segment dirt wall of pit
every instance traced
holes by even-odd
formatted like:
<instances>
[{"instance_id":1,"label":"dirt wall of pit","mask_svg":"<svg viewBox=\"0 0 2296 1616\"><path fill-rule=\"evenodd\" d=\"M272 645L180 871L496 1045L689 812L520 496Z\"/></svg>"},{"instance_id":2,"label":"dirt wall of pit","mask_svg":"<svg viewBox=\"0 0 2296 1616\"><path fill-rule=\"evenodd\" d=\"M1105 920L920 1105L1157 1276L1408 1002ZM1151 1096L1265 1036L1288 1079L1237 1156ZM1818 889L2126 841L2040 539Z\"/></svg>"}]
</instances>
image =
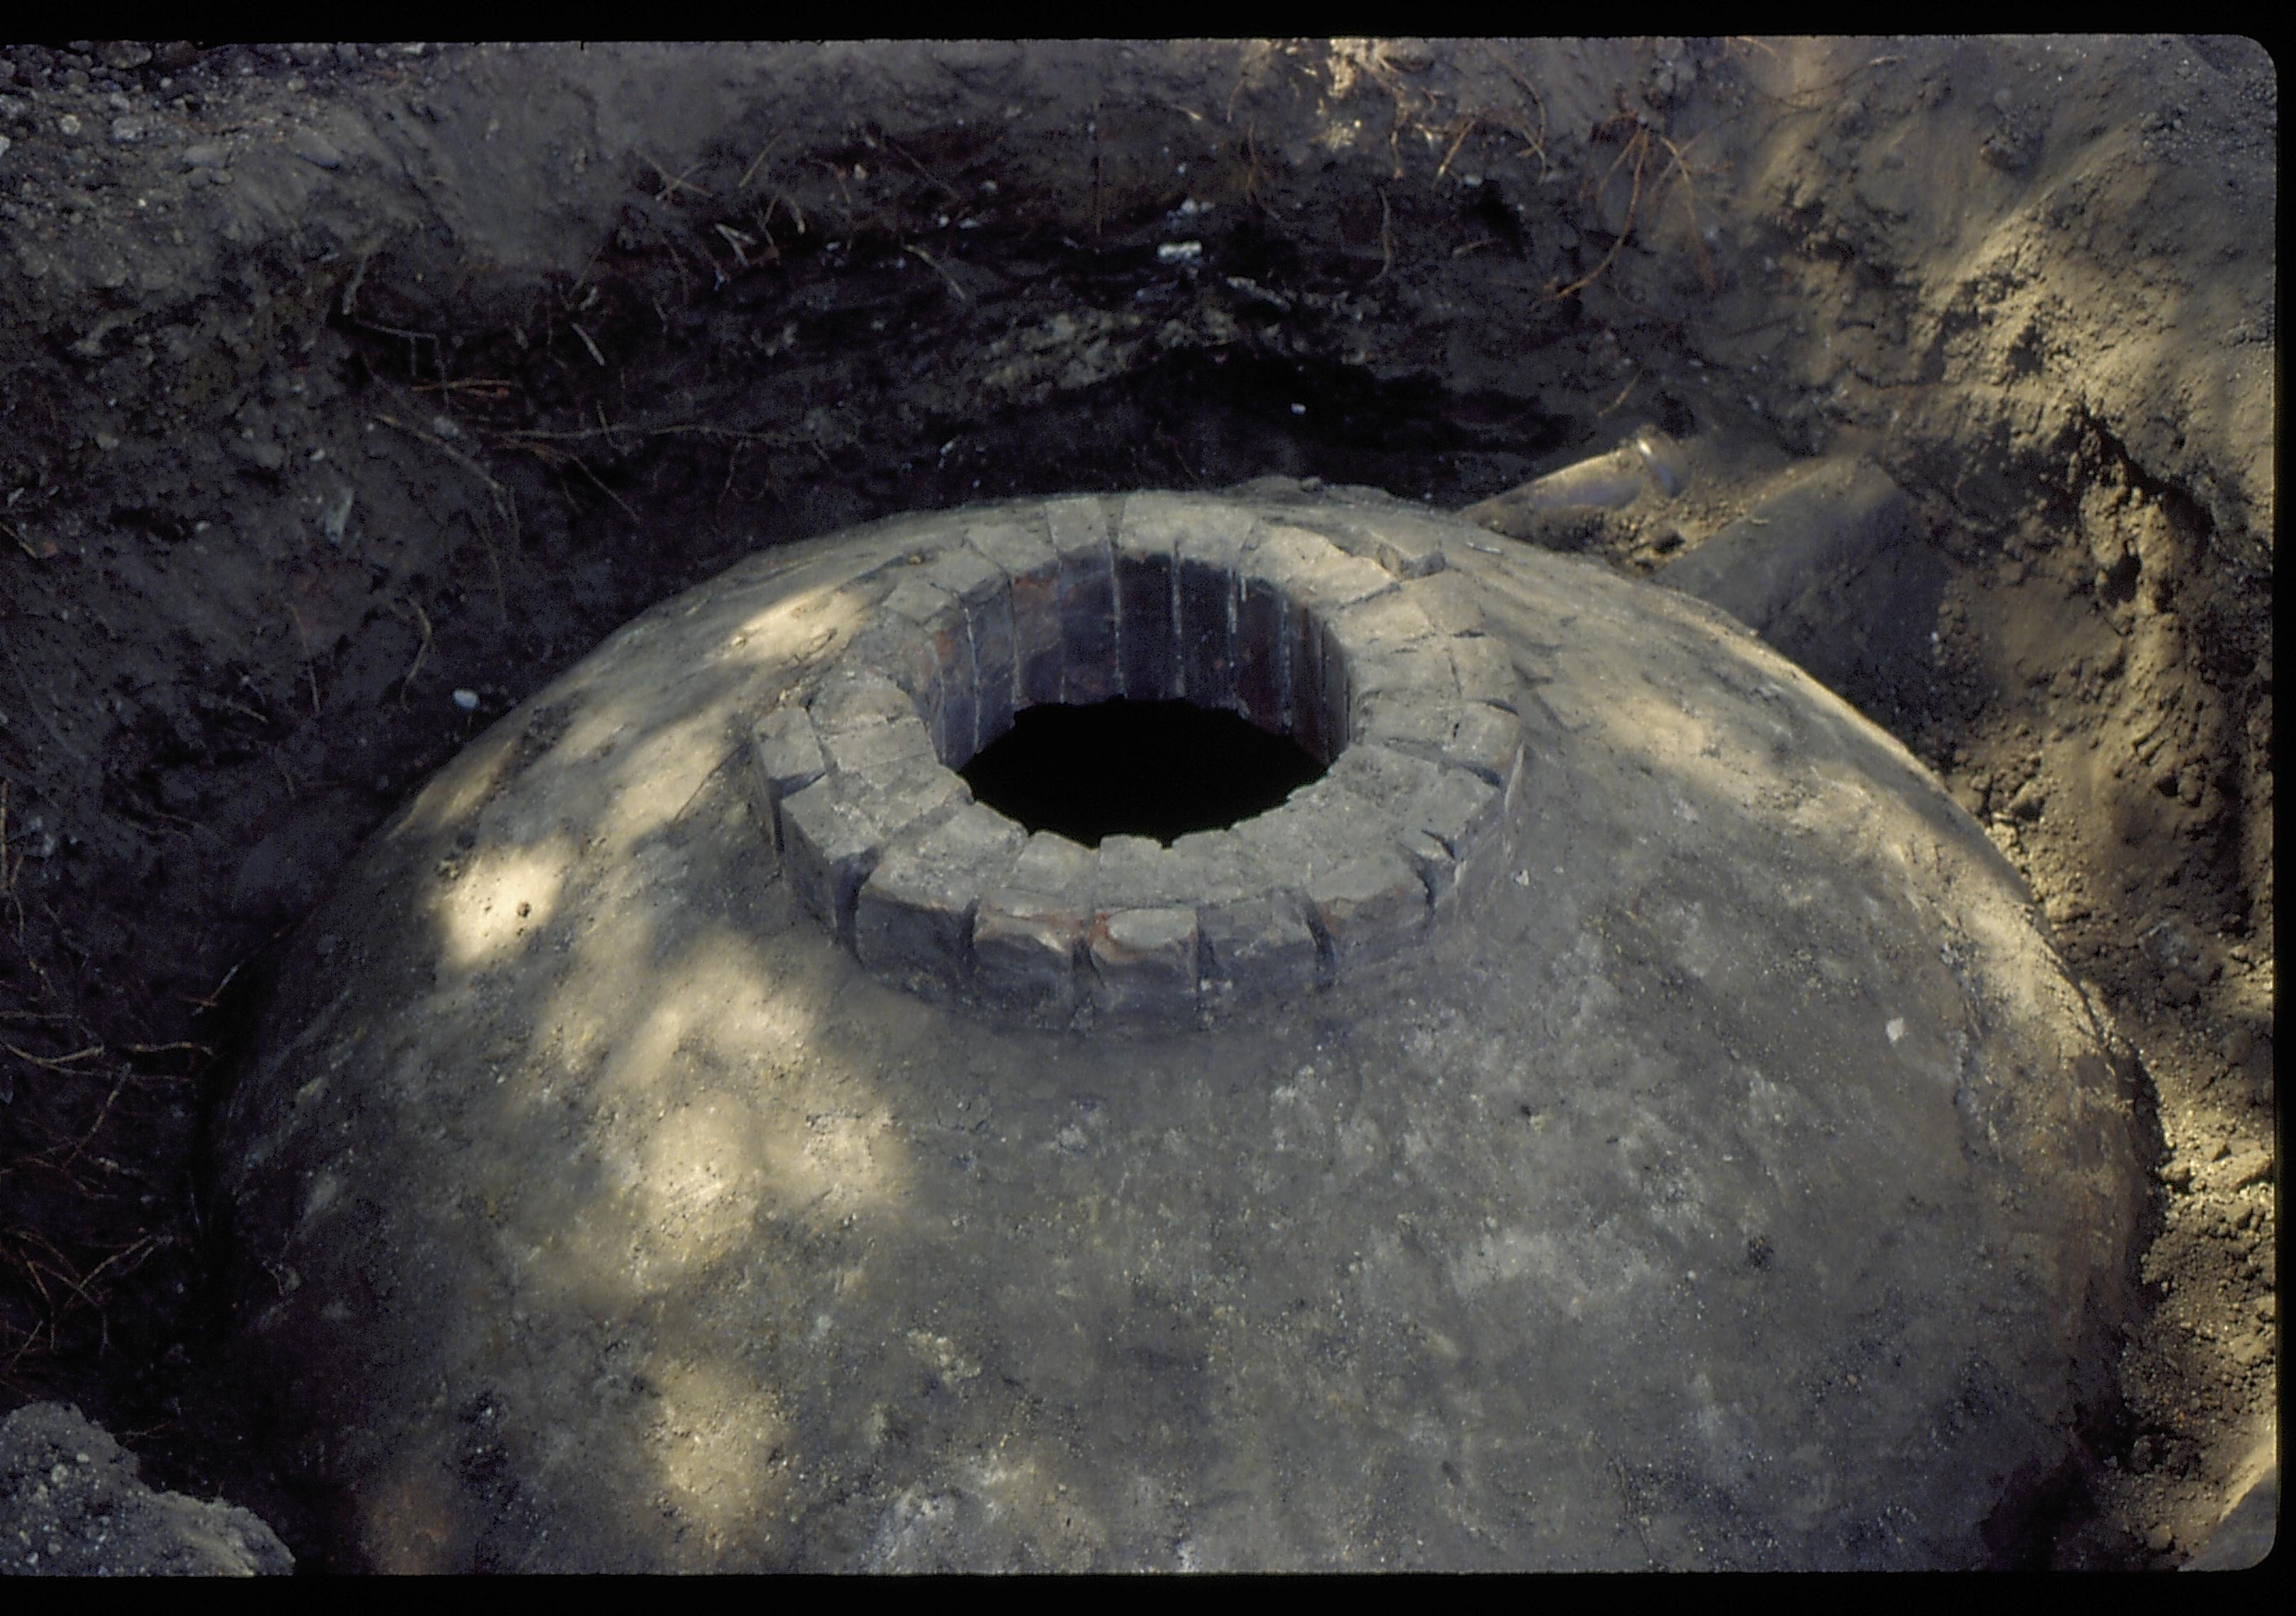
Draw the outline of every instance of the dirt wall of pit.
<instances>
[{"instance_id":1,"label":"dirt wall of pit","mask_svg":"<svg viewBox=\"0 0 2296 1616\"><path fill-rule=\"evenodd\" d=\"M2102 1538L2173 1557L2252 1438L2276 1359L2269 1213L2273 943L2271 711L2276 73L2243 40L2239 39L1369 42L716 47L229 47L106 43L0 50L1 990L9 1007L0 1137L0 1368L12 1398L56 1393L151 1438L162 1476L246 1469L197 1393L209 1234L195 1190L201 1123L245 991L364 833L472 734L635 612L750 551L898 511L1076 488L1223 486L1268 472L1322 476L1462 506L1652 421L1763 476L1815 452L1863 448L1912 493L1934 562L1917 596L1878 577L1842 609L1922 623L1842 664L1840 688L1939 768L2032 882L2070 957L2099 984L2149 1071L2163 1139L2159 1326L2134 1345ZM1735 513L1724 483L1657 521L1600 525L1578 539L1632 572L1684 553Z\"/></svg>"}]
</instances>

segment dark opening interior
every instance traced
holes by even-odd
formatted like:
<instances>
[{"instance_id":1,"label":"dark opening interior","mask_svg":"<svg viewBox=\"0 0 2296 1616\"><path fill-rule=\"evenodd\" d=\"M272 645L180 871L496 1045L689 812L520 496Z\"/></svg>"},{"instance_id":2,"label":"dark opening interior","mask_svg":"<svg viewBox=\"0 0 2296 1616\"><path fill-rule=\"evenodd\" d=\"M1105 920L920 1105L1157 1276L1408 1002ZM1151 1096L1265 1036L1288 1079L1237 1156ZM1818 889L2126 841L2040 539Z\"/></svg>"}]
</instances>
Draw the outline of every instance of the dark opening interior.
<instances>
[{"instance_id":1,"label":"dark opening interior","mask_svg":"<svg viewBox=\"0 0 2296 1616\"><path fill-rule=\"evenodd\" d=\"M1294 790L1322 776L1325 767L1288 736L1264 731L1232 712L1201 708L1183 701L1138 701L1119 699L1087 706L1038 705L1018 713L1011 731L981 751L959 770L980 800L1031 830L1051 831L1091 847L1111 833L1148 836L1165 843L1191 832L1226 827L1280 804Z\"/></svg>"}]
</instances>

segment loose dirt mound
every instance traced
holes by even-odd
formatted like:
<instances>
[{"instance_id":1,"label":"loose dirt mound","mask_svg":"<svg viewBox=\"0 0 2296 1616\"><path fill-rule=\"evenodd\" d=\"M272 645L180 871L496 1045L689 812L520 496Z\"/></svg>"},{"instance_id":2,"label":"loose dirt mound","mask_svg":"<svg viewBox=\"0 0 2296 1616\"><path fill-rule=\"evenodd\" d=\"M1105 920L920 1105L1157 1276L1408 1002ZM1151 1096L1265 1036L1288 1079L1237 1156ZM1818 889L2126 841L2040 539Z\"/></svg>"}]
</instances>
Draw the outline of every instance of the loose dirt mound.
<instances>
[{"instance_id":1,"label":"loose dirt mound","mask_svg":"<svg viewBox=\"0 0 2296 1616\"><path fill-rule=\"evenodd\" d=\"M0 537L6 540L0 744L5 1061L0 1081L0 1358L12 1398L63 1394L150 1448L155 1475L258 1505L298 1548L295 1511L201 1379L209 1233L193 1185L210 1074L274 942L386 810L481 726L639 609L754 549L888 513L995 496L1316 475L1461 506L1652 421L1757 479L1816 450L1864 449L1915 496L1928 564L1870 580L1876 621L1827 677L1945 775L2021 869L2144 1061L2162 1135L2161 1229L2144 1261L2155 1297L2046 1555L2086 1564L2176 1561L2208 1526L2269 1411L2276 1363L2272 1177L2271 582L2276 77L2242 40L1918 41L422 49L94 45L0 51ZM1598 522L1570 540L1644 571L1740 513L1725 478L1661 521Z\"/></svg>"}]
</instances>

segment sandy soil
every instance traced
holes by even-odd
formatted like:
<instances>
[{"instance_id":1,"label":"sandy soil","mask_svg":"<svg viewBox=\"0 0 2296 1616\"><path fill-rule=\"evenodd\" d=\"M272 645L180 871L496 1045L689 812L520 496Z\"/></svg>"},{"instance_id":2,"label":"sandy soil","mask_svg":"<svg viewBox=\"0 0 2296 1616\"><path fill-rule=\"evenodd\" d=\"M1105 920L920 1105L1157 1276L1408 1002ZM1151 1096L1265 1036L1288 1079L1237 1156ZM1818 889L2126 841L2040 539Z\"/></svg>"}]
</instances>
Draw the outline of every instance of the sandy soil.
<instances>
[{"instance_id":1,"label":"sandy soil","mask_svg":"<svg viewBox=\"0 0 2296 1616\"><path fill-rule=\"evenodd\" d=\"M385 811L480 727L638 610L755 549L896 512L994 496L1317 475L1463 506L1655 422L1693 446L1702 480L1662 518L1592 524L1568 538L1645 572L1734 516L1734 494L1800 455L1862 448L1915 496L1931 555L1860 585L1837 637L1804 659L1931 762L2027 874L2076 971L2096 985L2144 1066L2159 1138L2159 1210L2112 1407L2092 1410L2043 1563L2170 1566L2191 1554L2270 1438L2277 1382L2272 718L2276 76L2261 49L2239 39L2067 39L604 47L0 46L0 1404L69 1398L145 1454L157 1480L254 1504L299 1550L299 1510L203 1368L217 1330L201 1131L278 941Z\"/></svg>"}]
</instances>

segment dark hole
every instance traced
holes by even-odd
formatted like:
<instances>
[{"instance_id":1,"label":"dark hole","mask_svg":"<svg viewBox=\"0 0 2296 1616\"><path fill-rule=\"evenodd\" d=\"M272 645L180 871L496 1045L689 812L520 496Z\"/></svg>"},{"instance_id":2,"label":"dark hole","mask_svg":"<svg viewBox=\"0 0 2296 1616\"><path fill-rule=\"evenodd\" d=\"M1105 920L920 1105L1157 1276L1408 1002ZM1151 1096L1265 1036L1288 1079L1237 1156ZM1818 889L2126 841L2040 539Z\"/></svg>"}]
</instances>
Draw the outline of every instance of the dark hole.
<instances>
[{"instance_id":1,"label":"dark hole","mask_svg":"<svg viewBox=\"0 0 2296 1616\"><path fill-rule=\"evenodd\" d=\"M1054 832L1091 847L1111 833L1148 836L1165 843L1193 831L1224 828L1278 805L1294 790L1320 777L1324 767L1290 738L1261 730L1235 714L1178 701L1134 701L1119 699L1088 706L1039 705L1020 712L1010 732L983 750L960 770L979 800L1033 830Z\"/></svg>"}]
</instances>

